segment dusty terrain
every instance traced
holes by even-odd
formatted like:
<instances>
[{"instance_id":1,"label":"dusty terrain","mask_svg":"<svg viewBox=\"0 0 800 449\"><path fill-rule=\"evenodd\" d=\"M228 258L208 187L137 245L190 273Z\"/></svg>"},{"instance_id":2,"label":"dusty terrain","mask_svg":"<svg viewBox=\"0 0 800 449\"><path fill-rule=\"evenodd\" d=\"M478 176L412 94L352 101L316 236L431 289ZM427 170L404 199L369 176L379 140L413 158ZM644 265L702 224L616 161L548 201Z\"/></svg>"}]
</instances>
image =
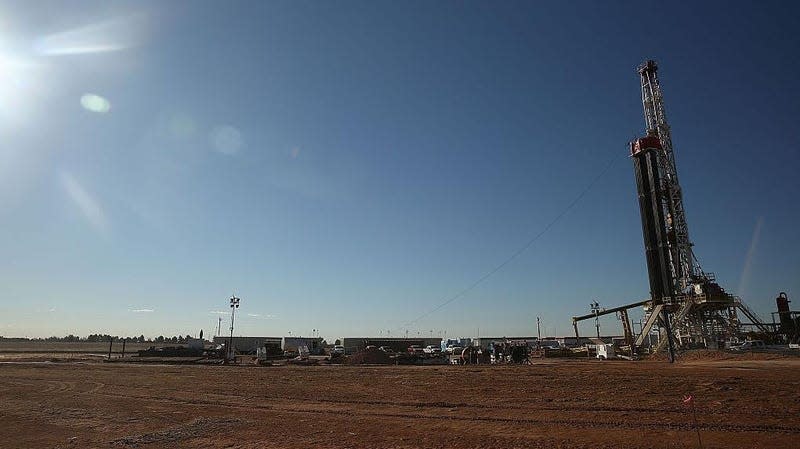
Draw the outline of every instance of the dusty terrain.
<instances>
[{"instance_id":1,"label":"dusty terrain","mask_svg":"<svg viewBox=\"0 0 800 449\"><path fill-rule=\"evenodd\" d=\"M25 360L35 361L44 359L76 361L85 360L97 360L107 357L109 350L109 342L61 342L39 341L8 341L0 340L0 361L9 360L14 360L18 361ZM138 350L147 349L155 343L139 343L127 342L125 346L126 355L134 355ZM115 342L111 347L112 357L117 357L121 354L123 347L121 342Z\"/></svg>"},{"instance_id":2,"label":"dusty terrain","mask_svg":"<svg viewBox=\"0 0 800 449\"><path fill-rule=\"evenodd\" d=\"M760 360L742 359L688 361L670 366L662 362L604 362L585 360L536 361L533 366L389 366L247 367L142 365L89 362L0 362L0 448L270 448L685 448L698 447L698 429L704 448L796 448L800 442L800 361L796 359ZM683 394L693 394L698 426L693 423L691 408L682 403Z\"/></svg>"}]
</instances>

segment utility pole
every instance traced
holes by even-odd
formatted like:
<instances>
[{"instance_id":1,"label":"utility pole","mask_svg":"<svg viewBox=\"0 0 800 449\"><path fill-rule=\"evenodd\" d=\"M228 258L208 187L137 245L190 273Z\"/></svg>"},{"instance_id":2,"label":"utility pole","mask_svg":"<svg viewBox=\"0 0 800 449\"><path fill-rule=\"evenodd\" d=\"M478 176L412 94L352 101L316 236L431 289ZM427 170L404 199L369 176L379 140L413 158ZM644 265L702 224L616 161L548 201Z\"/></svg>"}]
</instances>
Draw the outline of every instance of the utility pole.
<instances>
[{"instance_id":1,"label":"utility pole","mask_svg":"<svg viewBox=\"0 0 800 449\"><path fill-rule=\"evenodd\" d=\"M233 294L230 299L231 317L230 335L228 351L229 353L229 359L234 359L234 351L232 343L234 327L235 310L239 307L240 298L234 296Z\"/></svg>"},{"instance_id":2,"label":"utility pole","mask_svg":"<svg viewBox=\"0 0 800 449\"><path fill-rule=\"evenodd\" d=\"M218 325L217 336L220 336L221 334L221 320L222 320L221 316L219 317L218 318Z\"/></svg>"}]
</instances>

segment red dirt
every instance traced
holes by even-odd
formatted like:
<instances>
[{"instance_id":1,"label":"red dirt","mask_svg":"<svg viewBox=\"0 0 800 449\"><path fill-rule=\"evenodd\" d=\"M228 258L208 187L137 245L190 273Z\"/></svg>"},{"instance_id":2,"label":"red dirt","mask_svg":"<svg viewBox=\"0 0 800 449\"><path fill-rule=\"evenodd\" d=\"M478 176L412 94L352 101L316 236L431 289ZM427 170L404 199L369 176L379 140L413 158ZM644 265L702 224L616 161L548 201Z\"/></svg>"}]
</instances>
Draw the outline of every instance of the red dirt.
<instances>
[{"instance_id":1,"label":"red dirt","mask_svg":"<svg viewBox=\"0 0 800 449\"><path fill-rule=\"evenodd\" d=\"M692 362L672 365L656 362L603 362L587 360L538 361L529 366L337 366L293 367L170 366L92 363L0 363L0 447L5 448L365 448L692 448L698 445L691 412L682 402L683 395L692 393L704 448L795 448L800 440L800 382L797 358L769 361Z\"/></svg>"},{"instance_id":2,"label":"red dirt","mask_svg":"<svg viewBox=\"0 0 800 449\"><path fill-rule=\"evenodd\" d=\"M347 364L354 365L361 365L365 364L376 365L386 365L393 364L393 361L387 353L376 348L369 349L366 349L353 354L347 358Z\"/></svg>"},{"instance_id":3,"label":"red dirt","mask_svg":"<svg viewBox=\"0 0 800 449\"><path fill-rule=\"evenodd\" d=\"M701 361L718 361L727 360L732 361L739 360L743 361L748 360L777 360L789 358L796 358L798 356L774 352L760 352L754 351L734 352L699 349L697 350L691 350L680 352L676 354L676 362L680 363L684 362ZM668 355L663 351L650 357L649 360L654 361L668 361Z\"/></svg>"}]
</instances>

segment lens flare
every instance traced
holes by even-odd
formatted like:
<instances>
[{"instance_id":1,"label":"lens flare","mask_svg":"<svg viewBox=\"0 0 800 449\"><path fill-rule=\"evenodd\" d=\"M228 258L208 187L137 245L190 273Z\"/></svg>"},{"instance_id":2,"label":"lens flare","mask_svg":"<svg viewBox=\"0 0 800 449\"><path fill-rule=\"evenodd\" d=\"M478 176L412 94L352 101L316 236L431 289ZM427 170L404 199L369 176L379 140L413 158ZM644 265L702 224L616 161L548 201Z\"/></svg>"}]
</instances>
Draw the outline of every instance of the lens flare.
<instances>
[{"instance_id":1,"label":"lens flare","mask_svg":"<svg viewBox=\"0 0 800 449\"><path fill-rule=\"evenodd\" d=\"M222 154L231 155L238 153L243 143L241 132L232 126L228 125L215 127L212 131L210 137L214 149Z\"/></svg>"},{"instance_id":2,"label":"lens flare","mask_svg":"<svg viewBox=\"0 0 800 449\"><path fill-rule=\"evenodd\" d=\"M35 50L40 54L49 56L91 54L113 52L130 48L139 44L147 34L148 24L148 17L143 14L134 14L123 16L44 36L38 39L34 45Z\"/></svg>"},{"instance_id":3,"label":"lens flare","mask_svg":"<svg viewBox=\"0 0 800 449\"><path fill-rule=\"evenodd\" d=\"M110 110L111 106L110 102L106 99L98 95L94 94L84 94L80 100L81 106L85 109L92 112L101 113L106 113Z\"/></svg>"}]
</instances>

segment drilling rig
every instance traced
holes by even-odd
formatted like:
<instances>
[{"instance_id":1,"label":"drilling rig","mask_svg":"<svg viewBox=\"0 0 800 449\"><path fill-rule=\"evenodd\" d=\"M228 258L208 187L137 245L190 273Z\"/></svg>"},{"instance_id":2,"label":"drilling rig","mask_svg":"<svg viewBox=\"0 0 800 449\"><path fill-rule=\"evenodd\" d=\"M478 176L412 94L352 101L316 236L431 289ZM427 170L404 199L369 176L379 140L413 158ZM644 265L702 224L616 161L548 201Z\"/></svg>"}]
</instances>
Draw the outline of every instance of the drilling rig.
<instances>
[{"instance_id":1,"label":"drilling rig","mask_svg":"<svg viewBox=\"0 0 800 449\"><path fill-rule=\"evenodd\" d=\"M679 183L670 129L666 117L662 92L657 75L658 67L655 61L647 60L638 67L646 128L646 136L630 142L630 154L633 162L639 202L651 297L643 301L579 317L573 317L573 325L578 335L576 322L608 313L622 312L626 340L633 341L632 351L641 346L654 329L658 329L659 338L657 343L651 345L651 353L667 348L672 362L675 349L696 347L717 348L739 333L743 324L739 319L738 310L751 321L747 324L766 334L771 330L741 299L727 292L716 282L714 274L703 270L693 252L693 245L689 237L681 187ZM626 310L640 306L644 307L644 318L641 331L634 341Z\"/></svg>"}]
</instances>

